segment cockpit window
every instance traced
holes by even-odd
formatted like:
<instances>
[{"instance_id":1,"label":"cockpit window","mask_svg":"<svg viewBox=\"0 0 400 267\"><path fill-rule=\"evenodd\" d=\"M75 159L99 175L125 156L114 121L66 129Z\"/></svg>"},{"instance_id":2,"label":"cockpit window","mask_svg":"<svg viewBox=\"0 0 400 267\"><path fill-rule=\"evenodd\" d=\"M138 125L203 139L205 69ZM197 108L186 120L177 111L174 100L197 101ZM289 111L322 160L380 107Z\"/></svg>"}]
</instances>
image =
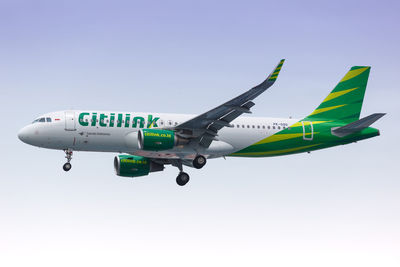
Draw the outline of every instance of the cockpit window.
<instances>
[{"instance_id":1,"label":"cockpit window","mask_svg":"<svg viewBox=\"0 0 400 267\"><path fill-rule=\"evenodd\" d=\"M52 121L51 118L47 117L46 120L47 122L51 122Z\"/></svg>"},{"instance_id":2,"label":"cockpit window","mask_svg":"<svg viewBox=\"0 0 400 267\"><path fill-rule=\"evenodd\" d=\"M42 122L46 122L46 120L47 119L43 117L44 118L39 118L33 121L32 123ZM50 118L47 118L48 119L50 119L51 122L51 119ZM49 120L47 120L48 122Z\"/></svg>"}]
</instances>

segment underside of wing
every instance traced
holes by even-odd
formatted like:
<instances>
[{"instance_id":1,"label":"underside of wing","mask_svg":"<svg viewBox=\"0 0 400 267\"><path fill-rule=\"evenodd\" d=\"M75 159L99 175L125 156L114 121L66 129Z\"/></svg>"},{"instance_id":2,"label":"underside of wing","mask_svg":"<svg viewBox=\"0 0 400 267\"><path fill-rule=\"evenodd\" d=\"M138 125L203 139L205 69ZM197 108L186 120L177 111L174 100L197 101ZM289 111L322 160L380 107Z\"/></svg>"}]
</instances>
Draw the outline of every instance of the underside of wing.
<instances>
[{"instance_id":1,"label":"underside of wing","mask_svg":"<svg viewBox=\"0 0 400 267\"><path fill-rule=\"evenodd\" d=\"M191 139L191 144L196 143L205 148L209 147L213 140L218 140L218 131L224 127L232 127L231 122L244 113L251 113L250 109L256 104L252 100L264 92L273 85L277 78L284 62L283 58L267 78L260 84L227 102L179 125L174 128L177 134L185 138Z\"/></svg>"}]
</instances>

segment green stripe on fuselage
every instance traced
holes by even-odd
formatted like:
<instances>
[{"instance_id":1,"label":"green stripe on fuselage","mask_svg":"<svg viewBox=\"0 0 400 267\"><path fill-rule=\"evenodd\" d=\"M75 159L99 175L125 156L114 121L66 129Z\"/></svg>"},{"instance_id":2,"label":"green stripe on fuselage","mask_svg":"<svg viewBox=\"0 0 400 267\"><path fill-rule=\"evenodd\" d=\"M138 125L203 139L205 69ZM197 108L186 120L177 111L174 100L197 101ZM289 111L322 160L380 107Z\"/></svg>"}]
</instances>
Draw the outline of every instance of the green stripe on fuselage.
<instances>
[{"instance_id":1,"label":"green stripe on fuselage","mask_svg":"<svg viewBox=\"0 0 400 267\"><path fill-rule=\"evenodd\" d=\"M359 132L345 137L339 137L331 134L331 129L335 127L340 127L345 125L345 123L331 122L324 122L310 125L311 122L303 122L300 128L297 122L296 126L287 128L273 135L259 141L250 146L229 155L229 156L244 157L265 157L285 155L311 151L314 150L341 145L373 137L379 135L379 131L377 129L370 127Z\"/></svg>"}]
</instances>

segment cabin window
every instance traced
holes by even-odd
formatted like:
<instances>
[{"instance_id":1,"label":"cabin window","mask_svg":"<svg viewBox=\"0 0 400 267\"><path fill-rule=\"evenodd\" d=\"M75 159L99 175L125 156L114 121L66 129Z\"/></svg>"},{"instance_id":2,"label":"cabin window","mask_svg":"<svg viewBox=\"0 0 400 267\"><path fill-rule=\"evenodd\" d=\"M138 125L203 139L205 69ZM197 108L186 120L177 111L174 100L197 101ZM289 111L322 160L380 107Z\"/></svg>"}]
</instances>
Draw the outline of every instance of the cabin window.
<instances>
[{"instance_id":1,"label":"cabin window","mask_svg":"<svg viewBox=\"0 0 400 267\"><path fill-rule=\"evenodd\" d=\"M260 126L258 124L257 128L260 129Z\"/></svg>"},{"instance_id":2,"label":"cabin window","mask_svg":"<svg viewBox=\"0 0 400 267\"><path fill-rule=\"evenodd\" d=\"M269 126L266 128L270 129L272 127Z\"/></svg>"},{"instance_id":3,"label":"cabin window","mask_svg":"<svg viewBox=\"0 0 400 267\"><path fill-rule=\"evenodd\" d=\"M265 125L263 125L262 128L265 129Z\"/></svg>"},{"instance_id":4,"label":"cabin window","mask_svg":"<svg viewBox=\"0 0 400 267\"><path fill-rule=\"evenodd\" d=\"M242 125L242 128L245 128L245 125Z\"/></svg>"},{"instance_id":5,"label":"cabin window","mask_svg":"<svg viewBox=\"0 0 400 267\"><path fill-rule=\"evenodd\" d=\"M250 125L247 125L247 128L250 128Z\"/></svg>"},{"instance_id":6,"label":"cabin window","mask_svg":"<svg viewBox=\"0 0 400 267\"><path fill-rule=\"evenodd\" d=\"M172 121L168 121L168 125L172 125Z\"/></svg>"},{"instance_id":7,"label":"cabin window","mask_svg":"<svg viewBox=\"0 0 400 267\"><path fill-rule=\"evenodd\" d=\"M278 129L280 129L280 126L278 126Z\"/></svg>"},{"instance_id":8,"label":"cabin window","mask_svg":"<svg viewBox=\"0 0 400 267\"><path fill-rule=\"evenodd\" d=\"M178 124L178 122L175 122L175 126L179 125Z\"/></svg>"},{"instance_id":9,"label":"cabin window","mask_svg":"<svg viewBox=\"0 0 400 267\"><path fill-rule=\"evenodd\" d=\"M253 130L255 127L255 125L252 125Z\"/></svg>"},{"instance_id":10,"label":"cabin window","mask_svg":"<svg viewBox=\"0 0 400 267\"><path fill-rule=\"evenodd\" d=\"M271 127L274 129L275 129L275 126Z\"/></svg>"},{"instance_id":11,"label":"cabin window","mask_svg":"<svg viewBox=\"0 0 400 267\"><path fill-rule=\"evenodd\" d=\"M164 123L162 119L160 122L160 125L163 125Z\"/></svg>"}]
</instances>

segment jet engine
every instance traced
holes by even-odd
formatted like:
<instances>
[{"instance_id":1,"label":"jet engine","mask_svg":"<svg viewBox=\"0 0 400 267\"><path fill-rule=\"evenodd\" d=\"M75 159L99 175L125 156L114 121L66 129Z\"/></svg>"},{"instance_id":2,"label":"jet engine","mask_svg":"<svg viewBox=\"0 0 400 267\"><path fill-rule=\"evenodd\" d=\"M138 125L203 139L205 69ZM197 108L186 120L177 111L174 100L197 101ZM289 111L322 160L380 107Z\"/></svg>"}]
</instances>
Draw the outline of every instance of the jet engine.
<instances>
[{"instance_id":1,"label":"jet engine","mask_svg":"<svg viewBox=\"0 0 400 267\"><path fill-rule=\"evenodd\" d=\"M138 133L138 143L139 149L153 151L159 151L171 149L179 145L187 144L190 141L177 136L174 131L158 129L141 129Z\"/></svg>"},{"instance_id":2,"label":"jet engine","mask_svg":"<svg viewBox=\"0 0 400 267\"><path fill-rule=\"evenodd\" d=\"M119 155L114 158L114 167L117 175L127 177L135 177L148 175L151 172L162 171L165 167L161 164L156 163L145 157L132 155Z\"/></svg>"}]
</instances>

